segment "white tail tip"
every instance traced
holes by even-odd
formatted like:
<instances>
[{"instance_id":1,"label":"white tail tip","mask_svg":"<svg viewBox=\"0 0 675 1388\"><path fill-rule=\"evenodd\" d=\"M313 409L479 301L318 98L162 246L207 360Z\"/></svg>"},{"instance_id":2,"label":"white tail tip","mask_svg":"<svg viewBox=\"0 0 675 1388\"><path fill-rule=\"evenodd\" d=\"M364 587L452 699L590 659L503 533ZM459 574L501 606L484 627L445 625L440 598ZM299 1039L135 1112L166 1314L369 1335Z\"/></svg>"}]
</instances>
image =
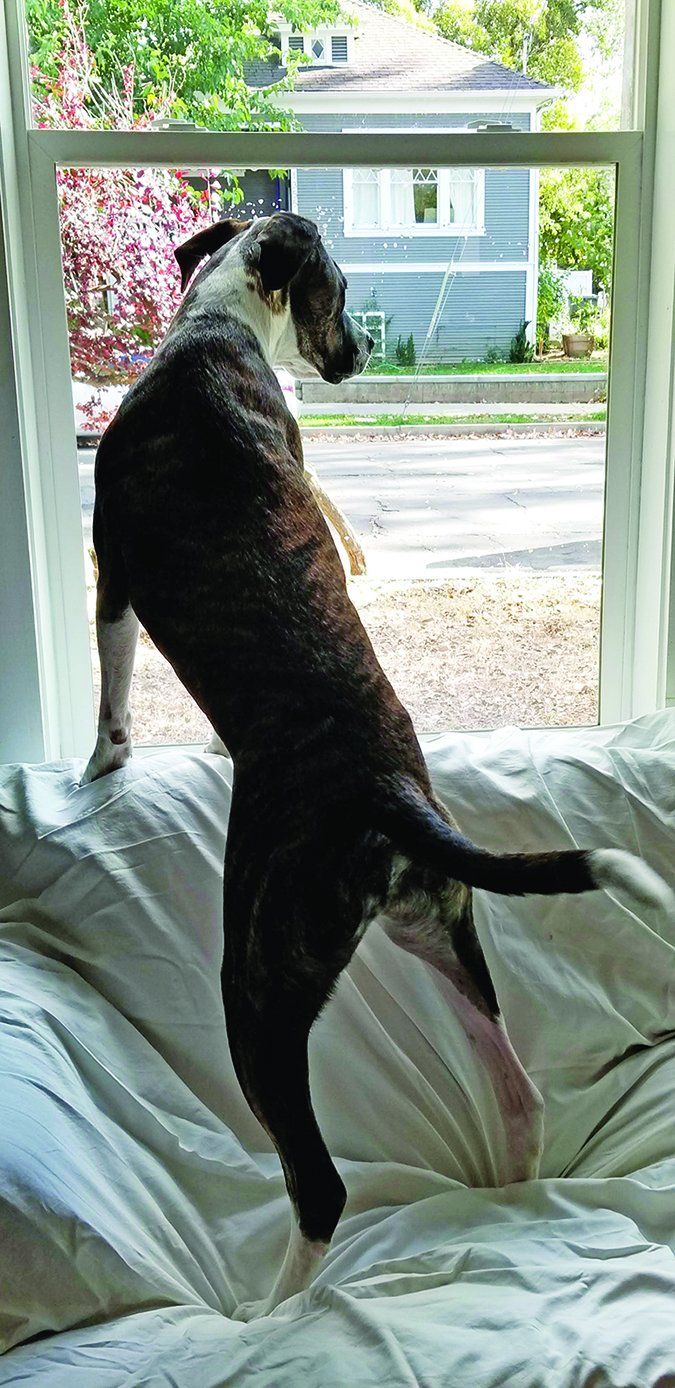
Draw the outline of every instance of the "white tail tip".
<instances>
[{"instance_id":1,"label":"white tail tip","mask_svg":"<svg viewBox=\"0 0 675 1388\"><path fill-rule=\"evenodd\" d=\"M640 859L624 850L605 849L589 852L590 867L597 887L622 892L644 905L664 910L675 917L675 894L657 873Z\"/></svg>"}]
</instances>

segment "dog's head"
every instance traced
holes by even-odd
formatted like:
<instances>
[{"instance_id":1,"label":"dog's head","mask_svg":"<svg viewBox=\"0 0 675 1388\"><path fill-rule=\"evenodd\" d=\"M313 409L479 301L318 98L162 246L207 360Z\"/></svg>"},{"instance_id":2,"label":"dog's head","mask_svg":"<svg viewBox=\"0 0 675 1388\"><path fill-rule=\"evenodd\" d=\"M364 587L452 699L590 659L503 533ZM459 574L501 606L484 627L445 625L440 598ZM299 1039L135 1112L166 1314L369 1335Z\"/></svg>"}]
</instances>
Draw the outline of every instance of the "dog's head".
<instances>
[{"instance_id":1,"label":"dog's head","mask_svg":"<svg viewBox=\"0 0 675 1388\"><path fill-rule=\"evenodd\" d=\"M208 291L210 299L240 315L243 309L252 326L263 328L274 365L296 374L316 374L334 384L365 369L374 341L345 311L346 279L326 250L314 223L294 213L280 212L248 223L225 218L195 235L175 251L184 290L195 268L208 255L210 259L191 292Z\"/></svg>"}]
</instances>

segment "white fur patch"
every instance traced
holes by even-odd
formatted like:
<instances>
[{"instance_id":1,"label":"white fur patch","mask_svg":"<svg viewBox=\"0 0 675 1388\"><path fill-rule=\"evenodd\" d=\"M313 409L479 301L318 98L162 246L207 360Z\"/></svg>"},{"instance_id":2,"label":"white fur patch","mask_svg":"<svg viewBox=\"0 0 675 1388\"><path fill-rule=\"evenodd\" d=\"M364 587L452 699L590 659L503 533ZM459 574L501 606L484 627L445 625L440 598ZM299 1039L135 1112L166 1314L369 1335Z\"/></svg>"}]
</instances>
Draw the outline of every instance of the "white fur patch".
<instances>
[{"instance_id":1,"label":"white fur patch","mask_svg":"<svg viewBox=\"0 0 675 1388\"><path fill-rule=\"evenodd\" d=\"M640 859L629 853L621 850L608 849L592 851L589 855L589 864L596 884L599 888L618 891L626 894L642 904L664 910L675 917L675 894L657 873Z\"/></svg>"}]
</instances>

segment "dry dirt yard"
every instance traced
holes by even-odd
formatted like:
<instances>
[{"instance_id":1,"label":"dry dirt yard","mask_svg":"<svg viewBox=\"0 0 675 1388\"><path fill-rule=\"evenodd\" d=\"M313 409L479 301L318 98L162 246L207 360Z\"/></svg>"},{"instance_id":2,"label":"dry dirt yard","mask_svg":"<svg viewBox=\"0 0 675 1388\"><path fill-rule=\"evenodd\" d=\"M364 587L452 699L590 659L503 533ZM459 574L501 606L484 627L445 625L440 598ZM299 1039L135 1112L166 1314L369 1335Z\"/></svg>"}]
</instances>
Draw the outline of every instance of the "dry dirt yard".
<instances>
[{"instance_id":1,"label":"dry dirt yard","mask_svg":"<svg viewBox=\"0 0 675 1388\"><path fill-rule=\"evenodd\" d=\"M600 597L600 576L583 573L531 574L533 573L461 574L450 580L374 581L364 577L350 581L350 592L383 666L420 733L452 729L481 729L507 725L534 726L593 724L597 721ZM203 743L211 735L205 719L144 632L138 646L132 693L134 739L137 745ZM91 621L95 693L98 702L99 674L94 625ZM94 590L91 586L90 599L92 618Z\"/></svg>"}]
</instances>

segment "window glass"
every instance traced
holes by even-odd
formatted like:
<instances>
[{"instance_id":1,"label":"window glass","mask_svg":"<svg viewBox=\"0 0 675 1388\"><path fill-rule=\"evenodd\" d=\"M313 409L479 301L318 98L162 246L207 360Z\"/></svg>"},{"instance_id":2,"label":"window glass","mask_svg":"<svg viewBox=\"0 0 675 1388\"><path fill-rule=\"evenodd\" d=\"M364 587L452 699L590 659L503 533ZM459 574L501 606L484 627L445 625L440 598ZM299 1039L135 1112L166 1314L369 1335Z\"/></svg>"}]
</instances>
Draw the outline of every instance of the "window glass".
<instances>
[{"instance_id":1,"label":"window glass","mask_svg":"<svg viewBox=\"0 0 675 1388\"><path fill-rule=\"evenodd\" d=\"M380 227L380 171L368 169L358 169L351 171L351 181L353 196L353 222L357 228Z\"/></svg>"},{"instance_id":2,"label":"window glass","mask_svg":"<svg viewBox=\"0 0 675 1388\"><path fill-rule=\"evenodd\" d=\"M348 574L348 587L380 660L420 731L505 725L570 725L597 721L609 315L612 270L613 176L611 169L434 169L354 171L354 216L376 225L385 184L417 211L417 189L441 219L426 239L423 222L375 236L350 236L345 225L343 169L239 172L237 203L230 203L234 178L221 170L64 170L59 177L64 272L78 428L84 547L87 556L93 661L96 675L92 541L93 474L96 442L129 386L151 358L181 301L174 247L226 212L250 218L287 208L313 218L347 279L347 308L375 339L368 370L336 387L308 373L278 376L289 409L297 415L307 462L350 528L357 549L346 547L342 525L333 535ZM209 726L145 634L139 644L132 699L138 743L201 742ZM484 205L482 230L465 229L479 189ZM577 208L579 236L567 237L571 208ZM588 235L585 208L594 208L594 234Z\"/></svg>"},{"instance_id":3,"label":"window glass","mask_svg":"<svg viewBox=\"0 0 675 1388\"><path fill-rule=\"evenodd\" d=\"M152 0L89 0L26 0L35 123L75 127L130 128L146 125L156 117L181 119L209 129L339 131L346 113L364 128L375 111L406 128L425 115L460 118L456 123L499 120L520 129L615 129L630 121L621 104L632 54L625 52L624 33L633 29L634 0L387 0L386 5L365 0L277 0L272 7L261 0Z\"/></svg>"}]
</instances>

